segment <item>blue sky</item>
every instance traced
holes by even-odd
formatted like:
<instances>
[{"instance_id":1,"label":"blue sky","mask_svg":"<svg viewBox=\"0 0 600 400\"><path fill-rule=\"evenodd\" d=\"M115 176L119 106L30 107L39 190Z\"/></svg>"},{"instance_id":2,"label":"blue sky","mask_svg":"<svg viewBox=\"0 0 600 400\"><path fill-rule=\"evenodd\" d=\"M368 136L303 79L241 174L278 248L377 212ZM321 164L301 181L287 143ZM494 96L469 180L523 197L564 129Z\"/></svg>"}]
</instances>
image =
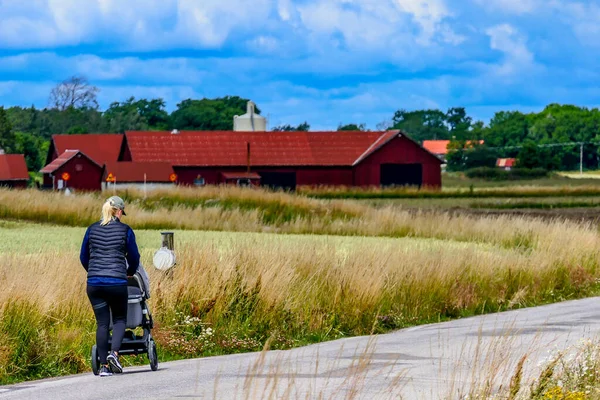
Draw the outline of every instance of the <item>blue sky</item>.
<instances>
[{"instance_id":1,"label":"blue sky","mask_svg":"<svg viewBox=\"0 0 600 400\"><path fill-rule=\"evenodd\" d=\"M589 0L163 0L0 0L0 105L46 106L51 86L72 75L82 74L101 89L99 96L101 107L130 97L164 98L170 110L182 99L234 95L252 98L269 118L270 125L310 123L313 129L334 129L341 123L366 123L372 130L399 109L466 107L470 115L487 122L496 110L538 111L553 101L597 108L600 103L600 4Z\"/></svg>"}]
</instances>

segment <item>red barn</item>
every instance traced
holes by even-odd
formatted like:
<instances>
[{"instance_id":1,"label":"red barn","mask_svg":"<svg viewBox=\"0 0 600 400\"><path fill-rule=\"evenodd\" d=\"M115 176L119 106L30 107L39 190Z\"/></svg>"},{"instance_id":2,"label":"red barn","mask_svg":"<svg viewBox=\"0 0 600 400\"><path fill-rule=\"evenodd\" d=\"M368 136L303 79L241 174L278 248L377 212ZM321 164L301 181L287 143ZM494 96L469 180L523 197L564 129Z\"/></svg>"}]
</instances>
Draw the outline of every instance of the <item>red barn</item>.
<instances>
[{"instance_id":1,"label":"red barn","mask_svg":"<svg viewBox=\"0 0 600 400\"><path fill-rule=\"evenodd\" d=\"M228 184L260 185L269 187L294 189L298 186L378 186L405 185L437 188L441 186L441 160L399 131L373 132L258 132L202 131L143 132L134 131L121 135L55 135L48 154L50 164L44 169L45 187L53 187L51 178L72 164L73 150L80 151L78 158L85 157L90 163L86 166L75 162L88 183L82 183L81 189L100 188L107 172L106 167L121 170L117 175L117 183L139 184L144 172L158 183L166 183L165 177L175 178L176 183L185 185ZM78 188L70 182L71 187Z\"/></svg>"},{"instance_id":2,"label":"red barn","mask_svg":"<svg viewBox=\"0 0 600 400\"><path fill-rule=\"evenodd\" d=\"M26 188L29 180L29 175L24 155L20 154L0 154L0 186L12 188Z\"/></svg>"},{"instance_id":3,"label":"red barn","mask_svg":"<svg viewBox=\"0 0 600 400\"><path fill-rule=\"evenodd\" d=\"M265 186L289 188L324 185L330 186L371 186L406 185L441 187L441 160L399 131L375 132L288 132L174 131L170 132L126 132L119 159L123 161L144 162L167 162L172 164L180 184L222 184L233 175L247 173L250 166L251 172L260 175L260 184Z\"/></svg>"}]
</instances>

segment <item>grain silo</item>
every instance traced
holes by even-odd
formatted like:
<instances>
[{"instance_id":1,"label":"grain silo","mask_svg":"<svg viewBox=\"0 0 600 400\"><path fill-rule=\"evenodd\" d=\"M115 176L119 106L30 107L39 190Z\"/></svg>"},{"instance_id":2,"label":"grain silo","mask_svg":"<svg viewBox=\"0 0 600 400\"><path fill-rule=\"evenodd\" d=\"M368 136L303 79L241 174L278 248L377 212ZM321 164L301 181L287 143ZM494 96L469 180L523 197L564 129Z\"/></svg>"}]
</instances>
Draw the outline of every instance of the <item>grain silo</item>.
<instances>
[{"instance_id":1,"label":"grain silo","mask_svg":"<svg viewBox=\"0 0 600 400\"><path fill-rule=\"evenodd\" d=\"M247 113L243 115L239 116L234 116L234 131L245 132L259 131L263 131L263 132L267 130L267 123L266 118L259 115L255 113L255 104L250 100L247 104Z\"/></svg>"}]
</instances>

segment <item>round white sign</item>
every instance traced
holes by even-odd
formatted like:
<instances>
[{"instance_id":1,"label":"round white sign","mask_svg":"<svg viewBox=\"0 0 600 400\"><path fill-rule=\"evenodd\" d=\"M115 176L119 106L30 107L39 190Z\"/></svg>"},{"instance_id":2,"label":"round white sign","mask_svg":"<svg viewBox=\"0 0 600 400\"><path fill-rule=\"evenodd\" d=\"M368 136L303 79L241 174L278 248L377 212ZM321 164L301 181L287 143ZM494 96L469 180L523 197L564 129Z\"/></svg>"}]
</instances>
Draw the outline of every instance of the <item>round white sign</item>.
<instances>
[{"instance_id":1,"label":"round white sign","mask_svg":"<svg viewBox=\"0 0 600 400\"><path fill-rule=\"evenodd\" d=\"M157 251L154 255L153 260L154 267L160 270L167 270L171 268L175 265L176 261L174 252L165 247L163 247Z\"/></svg>"}]
</instances>

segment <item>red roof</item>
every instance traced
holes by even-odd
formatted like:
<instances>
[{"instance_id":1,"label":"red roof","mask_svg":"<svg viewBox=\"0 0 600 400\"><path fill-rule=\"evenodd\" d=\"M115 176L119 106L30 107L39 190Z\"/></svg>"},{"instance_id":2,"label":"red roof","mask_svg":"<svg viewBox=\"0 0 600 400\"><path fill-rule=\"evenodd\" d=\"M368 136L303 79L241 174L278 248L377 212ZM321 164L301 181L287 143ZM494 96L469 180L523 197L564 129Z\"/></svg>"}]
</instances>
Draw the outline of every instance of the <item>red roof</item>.
<instances>
[{"instance_id":1,"label":"red roof","mask_svg":"<svg viewBox=\"0 0 600 400\"><path fill-rule=\"evenodd\" d=\"M447 154L448 150L447 148L450 141L448 140L427 140L423 141L423 147L429 151L434 154Z\"/></svg>"},{"instance_id":2,"label":"red roof","mask_svg":"<svg viewBox=\"0 0 600 400\"><path fill-rule=\"evenodd\" d=\"M170 163L158 162L112 162L105 165L105 173L104 180L109 174L113 174L117 183L137 182L138 183L144 182L144 173L146 176L146 182L151 183L171 183L170 179L170 175L174 173Z\"/></svg>"},{"instance_id":3,"label":"red roof","mask_svg":"<svg viewBox=\"0 0 600 400\"><path fill-rule=\"evenodd\" d=\"M123 135L115 134L79 134L75 135L53 135L52 139L56 150L57 154L62 154L68 150L80 150L99 165L103 165L108 162L116 162L118 159L123 139Z\"/></svg>"},{"instance_id":4,"label":"red roof","mask_svg":"<svg viewBox=\"0 0 600 400\"><path fill-rule=\"evenodd\" d=\"M450 140L424 140L423 143L423 148L434 154L441 155L446 155L448 152L448 145L450 144ZM473 141L467 141L465 146L469 146L473 144ZM484 144L484 141L480 139L479 144Z\"/></svg>"},{"instance_id":5,"label":"red roof","mask_svg":"<svg viewBox=\"0 0 600 400\"><path fill-rule=\"evenodd\" d=\"M29 176L27 167L24 155L20 154L0 154L0 181L28 180L29 180Z\"/></svg>"},{"instance_id":6,"label":"red roof","mask_svg":"<svg viewBox=\"0 0 600 400\"><path fill-rule=\"evenodd\" d=\"M327 166L351 166L363 160L390 140L398 135L399 131L377 132L251 132L217 131L182 131L176 135L169 132L126 132L127 143L134 162L167 162L177 166L247 166L247 143L250 143L250 163L254 166L308 166L312 165Z\"/></svg>"},{"instance_id":7,"label":"red roof","mask_svg":"<svg viewBox=\"0 0 600 400\"><path fill-rule=\"evenodd\" d=\"M52 174L73 158L79 154L87 158L94 163L101 167L100 165L85 154L79 150L67 150L61 154L54 160L39 172L44 173Z\"/></svg>"},{"instance_id":8,"label":"red roof","mask_svg":"<svg viewBox=\"0 0 600 400\"><path fill-rule=\"evenodd\" d=\"M498 158L496 163L497 167L510 168L515 167L517 163L517 162L516 158Z\"/></svg>"}]
</instances>

